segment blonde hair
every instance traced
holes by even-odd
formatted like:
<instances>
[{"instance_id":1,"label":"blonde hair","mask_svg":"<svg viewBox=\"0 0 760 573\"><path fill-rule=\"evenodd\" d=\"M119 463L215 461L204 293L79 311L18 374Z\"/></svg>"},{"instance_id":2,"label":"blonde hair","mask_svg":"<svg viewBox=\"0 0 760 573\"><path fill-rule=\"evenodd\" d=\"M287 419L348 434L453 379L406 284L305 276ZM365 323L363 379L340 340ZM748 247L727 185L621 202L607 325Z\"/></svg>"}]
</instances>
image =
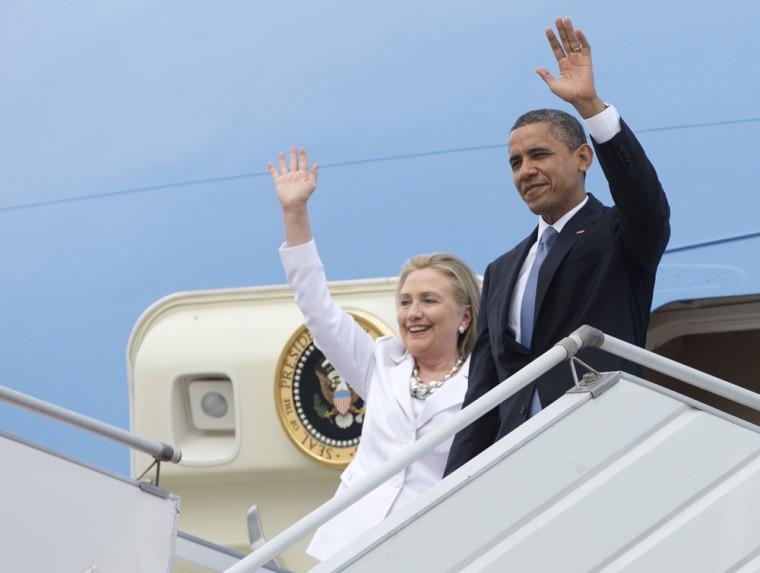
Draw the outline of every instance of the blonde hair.
<instances>
[{"instance_id":1,"label":"blonde hair","mask_svg":"<svg viewBox=\"0 0 760 573\"><path fill-rule=\"evenodd\" d=\"M402 265L396 289L396 301L398 306L401 288L412 271L428 268L435 269L448 278L456 301L462 308L469 307L471 315L470 323L464 333L459 334L457 345L458 350L462 357L466 359L474 347L476 336L476 328L480 297L480 286L477 278L468 265L457 256L446 253L434 253L414 256Z\"/></svg>"}]
</instances>

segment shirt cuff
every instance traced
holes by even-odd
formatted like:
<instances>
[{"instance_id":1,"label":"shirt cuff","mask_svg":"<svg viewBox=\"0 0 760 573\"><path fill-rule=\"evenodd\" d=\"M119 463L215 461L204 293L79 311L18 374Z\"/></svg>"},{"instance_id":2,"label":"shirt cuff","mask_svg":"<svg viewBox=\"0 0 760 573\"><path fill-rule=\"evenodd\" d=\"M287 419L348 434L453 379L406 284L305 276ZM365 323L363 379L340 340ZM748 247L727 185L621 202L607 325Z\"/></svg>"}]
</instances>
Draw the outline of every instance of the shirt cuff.
<instances>
[{"instance_id":1,"label":"shirt cuff","mask_svg":"<svg viewBox=\"0 0 760 573\"><path fill-rule=\"evenodd\" d=\"M289 246L284 241L279 248L279 253L283 264L286 269L299 268L308 266L314 264L321 264L315 241L313 239L308 242L300 245L293 246Z\"/></svg>"},{"instance_id":2,"label":"shirt cuff","mask_svg":"<svg viewBox=\"0 0 760 573\"><path fill-rule=\"evenodd\" d=\"M585 120L590 135L596 143L601 144L610 140L621 130L620 119L620 115L614 106L607 104L607 107L601 112Z\"/></svg>"}]
</instances>

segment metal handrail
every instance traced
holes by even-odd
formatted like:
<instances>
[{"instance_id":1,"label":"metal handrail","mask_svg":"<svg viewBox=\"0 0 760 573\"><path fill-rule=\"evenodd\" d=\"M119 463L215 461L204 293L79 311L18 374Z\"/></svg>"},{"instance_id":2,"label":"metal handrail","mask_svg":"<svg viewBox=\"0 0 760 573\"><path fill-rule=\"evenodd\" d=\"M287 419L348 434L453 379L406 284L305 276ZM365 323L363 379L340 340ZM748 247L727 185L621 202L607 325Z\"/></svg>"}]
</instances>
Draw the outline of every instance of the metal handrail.
<instances>
[{"instance_id":1,"label":"metal handrail","mask_svg":"<svg viewBox=\"0 0 760 573\"><path fill-rule=\"evenodd\" d=\"M572 359L582 348L596 348L671 376L680 380L760 411L760 395L608 335L592 327L582 326L543 354L472 403L398 455L390 459L374 472L363 477L352 487L323 504L268 542L228 569L224 573L253 573L273 558L380 485L470 424L562 361Z\"/></svg>"},{"instance_id":2,"label":"metal handrail","mask_svg":"<svg viewBox=\"0 0 760 573\"><path fill-rule=\"evenodd\" d=\"M730 400L734 402L760 411L760 394L703 372L614 337L597 331L602 338L597 347L606 352L667 375L686 383Z\"/></svg>"},{"instance_id":3,"label":"metal handrail","mask_svg":"<svg viewBox=\"0 0 760 573\"><path fill-rule=\"evenodd\" d=\"M0 399L38 413L99 435L149 455L158 461L177 463L181 460L181 451L173 446L144 438L121 428L103 422L11 389L0 385Z\"/></svg>"}]
</instances>

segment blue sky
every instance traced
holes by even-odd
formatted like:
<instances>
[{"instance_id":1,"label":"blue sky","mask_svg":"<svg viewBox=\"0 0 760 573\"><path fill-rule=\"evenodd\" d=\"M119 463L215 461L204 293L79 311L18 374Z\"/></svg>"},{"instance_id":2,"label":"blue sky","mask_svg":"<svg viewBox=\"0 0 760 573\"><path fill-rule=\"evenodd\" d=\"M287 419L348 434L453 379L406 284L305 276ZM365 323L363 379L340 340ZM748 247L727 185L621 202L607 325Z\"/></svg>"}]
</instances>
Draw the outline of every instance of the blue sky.
<instances>
[{"instance_id":1,"label":"blue sky","mask_svg":"<svg viewBox=\"0 0 760 573\"><path fill-rule=\"evenodd\" d=\"M706 2L574 2L290 2L177 2L64 3L6 0L0 6L0 236L2 330L0 337L1 384L124 427L129 425L125 351L131 329L145 307L175 291L283 283L276 251L283 232L265 163L291 144L306 145L323 168L312 208L314 228L331 279L395 275L403 259L417 252L448 250L463 255L477 271L532 230L535 221L514 192L506 162L505 136L516 115L535 107L567 107L551 95L533 68L555 66L542 31L558 16L571 16L591 39L599 94L615 105L638 134L659 172L673 207L672 247L760 231L757 221L757 141L760 134L760 83L757 74L759 4L750 1ZM126 449L2 405L0 428L121 472L129 471ZM742 266L758 247L758 242L666 255L665 263ZM760 292L758 271L743 270L730 292ZM589 190L608 202L606 186L597 170L589 178ZM678 297L677 289L661 289L656 304ZM699 287L693 295L710 295L709 288Z\"/></svg>"}]
</instances>

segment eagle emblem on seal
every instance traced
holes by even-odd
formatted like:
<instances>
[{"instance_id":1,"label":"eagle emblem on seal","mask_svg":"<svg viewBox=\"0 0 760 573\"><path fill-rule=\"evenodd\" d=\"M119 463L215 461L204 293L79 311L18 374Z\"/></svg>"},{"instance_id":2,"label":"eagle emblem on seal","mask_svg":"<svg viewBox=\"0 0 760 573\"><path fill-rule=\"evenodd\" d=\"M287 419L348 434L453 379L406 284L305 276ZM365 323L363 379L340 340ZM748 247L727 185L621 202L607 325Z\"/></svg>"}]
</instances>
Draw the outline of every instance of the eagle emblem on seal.
<instances>
[{"instance_id":1,"label":"eagle emblem on seal","mask_svg":"<svg viewBox=\"0 0 760 573\"><path fill-rule=\"evenodd\" d=\"M347 383L341 379L338 373L328 360L324 360L316 369L316 375L319 381L321 393L324 399L332 408L328 411L322 410L324 418L332 419L339 428L349 428L355 421L362 424L365 407L357 405L362 402L359 397Z\"/></svg>"},{"instance_id":2,"label":"eagle emblem on seal","mask_svg":"<svg viewBox=\"0 0 760 573\"><path fill-rule=\"evenodd\" d=\"M362 399L351 387L350 380L343 380L339 373L315 345L312 337L305 325L301 325L293 334L280 355L275 378L275 394L278 416L289 439L305 454L327 465L344 467L352 460L359 443L366 407ZM392 333L389 327L372 315L358 311L348 311L358 324L374 338Z\"/></svg>"}]
</instances>

